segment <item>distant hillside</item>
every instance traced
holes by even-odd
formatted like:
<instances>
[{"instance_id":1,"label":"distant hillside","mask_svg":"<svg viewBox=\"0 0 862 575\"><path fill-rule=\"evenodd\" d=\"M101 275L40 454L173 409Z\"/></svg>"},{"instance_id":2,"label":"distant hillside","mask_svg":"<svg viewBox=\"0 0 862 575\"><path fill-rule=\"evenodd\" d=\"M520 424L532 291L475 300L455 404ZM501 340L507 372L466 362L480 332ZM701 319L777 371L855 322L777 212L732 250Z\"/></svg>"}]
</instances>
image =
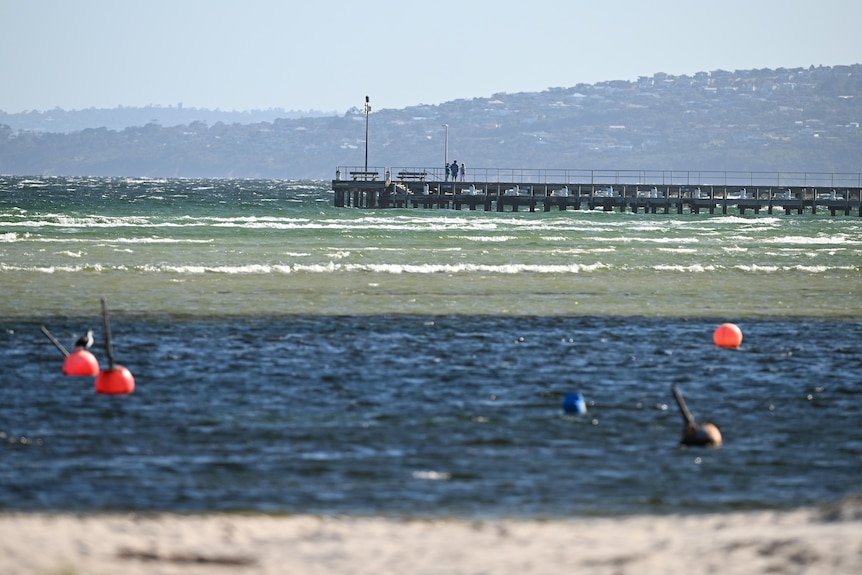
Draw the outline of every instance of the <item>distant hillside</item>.
<instances>
[{"instance_id":1,"label":"distant hillside","mask_svg":"<svg viewBox=\"0 0 862 575\"><path fill-rule=\"evenodd\" d=\"M180 103L176 106L119 107L111 109L102 109L92 108L81 110L65 110L57 108L52 110L15 113L0 112L0 124L8 125L13 131L26 131L66 133L92 128L105 128L116 130L153 123L168 127L189 124L193 122L237 124L247 124L261 122L271 122L277 119L288 119L309 118L335 115L335 112L306 111L287 111L280 108L246 111L226 111L184 107Z\"/></svg>"},{"instance_id":2,"label":"distant hillside","mask_svg":"<svg viewBox=\"0 0 862 575\"><path fill-rule=\"evenodd\" d=\"M496 94L489 97L458 100L439 105L375 111L369 117L368 164L375 166L439 166L444 162L445 124L449 125L448 158L466 162L469 168L558 168L601 169L862 172L862 65L705 72L689 76L658 74L633 81L614 81L549 89L539 93ZM355 107L343 115L209 123L203 119L172 126L148 121L134 127L116 128L96 127L65 133L51 133L0 126L0 173L26 175L90 175L332 179L337 165L363 165L365 154L365 114Z\"/></svg>"}]
</instances>

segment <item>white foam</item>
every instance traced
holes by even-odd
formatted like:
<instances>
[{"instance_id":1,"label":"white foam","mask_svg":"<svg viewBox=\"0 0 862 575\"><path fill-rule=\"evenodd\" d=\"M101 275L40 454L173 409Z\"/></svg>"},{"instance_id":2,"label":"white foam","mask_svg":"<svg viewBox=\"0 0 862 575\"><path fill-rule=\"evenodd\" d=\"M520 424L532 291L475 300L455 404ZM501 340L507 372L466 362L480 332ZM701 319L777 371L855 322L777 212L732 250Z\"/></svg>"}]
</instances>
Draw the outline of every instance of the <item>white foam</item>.
<instances>
[{"instance_id":1,"label":"white foam","mask_svg":"<svg viewBox=\"0 0 862 575\"><path fill-rule=\"evenodd\" d=\"M693 248L678 248L660 247L656 250L663 252L669 253L686 254L692 254L699 253L700 250Z\"/></svg>"},{"instance_id":2,"label":"white foam","mask_svg":"<svg viewBox=\"0 0 862 575\"><path fill-rule=\"evenodd\" d=\"M779 271L781 269L779 266L771 265L767 266L755 264L746 265L742 264L738 264L732 267L740 270L750 272L765 272L770 273Z\"/></svg>"},{"instance_id":3,"label":"white foam","mask_svg":"<svg viewBox=\"0 0 862 575\"><path fill-rule=\"evenodd\" d=\"M717 270L716 266L712 265L693 264L689 265L680 265L660 264L662 265L657 265L652 268L658 271L669 271L691 273L700 273Z\"/></svg>"}]
</instances>

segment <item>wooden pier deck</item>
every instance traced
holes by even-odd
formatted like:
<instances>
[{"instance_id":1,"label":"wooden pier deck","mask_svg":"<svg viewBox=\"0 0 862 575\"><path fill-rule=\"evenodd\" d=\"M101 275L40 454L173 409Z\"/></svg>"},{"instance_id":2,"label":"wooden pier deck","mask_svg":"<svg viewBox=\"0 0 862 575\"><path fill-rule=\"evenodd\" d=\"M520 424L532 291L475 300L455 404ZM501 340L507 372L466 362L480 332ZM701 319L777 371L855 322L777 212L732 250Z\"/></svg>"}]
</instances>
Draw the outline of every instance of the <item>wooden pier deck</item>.
<instances>
[{"instance_id":1,"label":"wooden pier deck","mask_svg":"<svg viewBox=\"0 0 862 575\"><path fill-rule=\"evenodd\" d=\"M405 208L504 211L594 210L653 213L740 213L794 214L827 212L831 215L852 215L862 217L862 174L832 174L709 172L651 172L637 171L589 172L530 170L487 170L474 170L471 176L485 176L462 181L447 181L433 169L401 168L350 169L339 168L332 183L335 207L376 208Z\"/></svg>"}]
</instances>

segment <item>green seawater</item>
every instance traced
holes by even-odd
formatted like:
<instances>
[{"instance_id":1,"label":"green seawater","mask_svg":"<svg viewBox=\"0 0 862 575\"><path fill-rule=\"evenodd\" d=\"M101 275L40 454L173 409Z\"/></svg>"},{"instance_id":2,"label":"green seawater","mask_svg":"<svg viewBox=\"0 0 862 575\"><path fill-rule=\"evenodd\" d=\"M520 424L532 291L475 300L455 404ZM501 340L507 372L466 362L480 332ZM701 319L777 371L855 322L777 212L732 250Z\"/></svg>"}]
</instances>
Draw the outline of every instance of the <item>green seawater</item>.
<instances>
[{"instance_id":1,"label":"green seawater","mask_svg":"<svg viewBox=\"0 0 862 575\"><path fill-rule=\"evenodd\" d=\"M797 317L858 320L862 315L862 217L827 215L649 214L573 211L500 213L425 209L362 210L333 207L329 183L257 180L178 180L0 177L0 314L7 318L91 314L102 296L115 308L131 313L214 316L312 313L317 314L614 315L734 318L749 317Z\"/></svg>"}]
</instances>

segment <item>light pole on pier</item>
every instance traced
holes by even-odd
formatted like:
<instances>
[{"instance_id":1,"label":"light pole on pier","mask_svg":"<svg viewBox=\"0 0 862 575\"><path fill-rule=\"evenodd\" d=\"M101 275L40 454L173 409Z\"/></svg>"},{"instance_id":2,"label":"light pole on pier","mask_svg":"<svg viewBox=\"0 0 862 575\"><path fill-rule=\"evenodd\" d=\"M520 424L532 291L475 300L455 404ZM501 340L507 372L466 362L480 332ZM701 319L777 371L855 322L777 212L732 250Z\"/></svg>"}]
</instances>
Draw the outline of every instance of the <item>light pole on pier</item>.
<instances>
[{"instance_id":1,"label":"light pole on pier","mask_svg":"<svg viewBox=\"0 0 862 575\"><path fill-rule=\"evenodd\" d=\"M445 133L444 156L444 165L448 165L448 148L449 130L449 126L450 125L446 124L441 125L445 128Z\"/></svg>"},{"instance_id":2,"label":"light pole on pier","mask_svg":"<svg viewBox=\"0 0 862 575\"><path fill-rule=\"evenodd\" d=\"M365 109L364 107L366 117L365 138L365 166L364 171L367 172L368 170L368 121L369 113L371 109L370 103L369 96L366 95L365 100Z\"/></svg>"}]
</instances>

